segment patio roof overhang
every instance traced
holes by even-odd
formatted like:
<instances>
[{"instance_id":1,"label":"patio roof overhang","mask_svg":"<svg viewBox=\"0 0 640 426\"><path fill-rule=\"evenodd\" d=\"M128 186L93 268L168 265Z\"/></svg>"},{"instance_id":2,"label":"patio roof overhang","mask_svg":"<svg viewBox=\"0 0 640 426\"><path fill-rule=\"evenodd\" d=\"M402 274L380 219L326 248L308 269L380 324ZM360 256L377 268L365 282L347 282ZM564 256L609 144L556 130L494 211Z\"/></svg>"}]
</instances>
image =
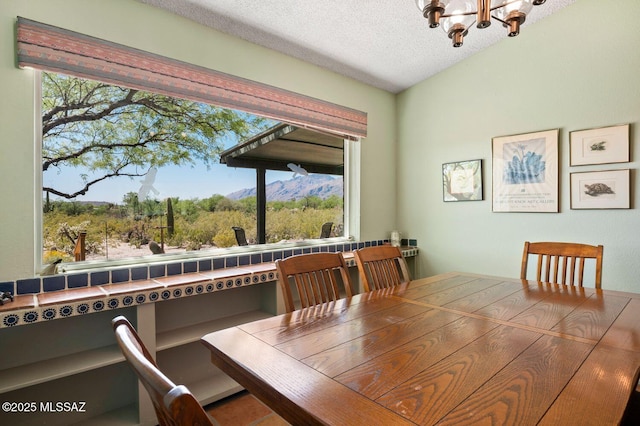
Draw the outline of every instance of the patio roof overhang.
<instances>
[{"instance_id":1,"label":"patio roof overhang","mask_svg":"<svg viewBox=\"0 0 640 426\"><path fill-rule=\"evenodd\" d=\"M309 173L315 173L337 175L344 175L344 141L342 137L295 126L285 123L281 123L231 148L224 151L220 154L220 163L233 167L286 171L291 170L288 164L292 163L303 168Z\"/></svg>"}]
</instances>

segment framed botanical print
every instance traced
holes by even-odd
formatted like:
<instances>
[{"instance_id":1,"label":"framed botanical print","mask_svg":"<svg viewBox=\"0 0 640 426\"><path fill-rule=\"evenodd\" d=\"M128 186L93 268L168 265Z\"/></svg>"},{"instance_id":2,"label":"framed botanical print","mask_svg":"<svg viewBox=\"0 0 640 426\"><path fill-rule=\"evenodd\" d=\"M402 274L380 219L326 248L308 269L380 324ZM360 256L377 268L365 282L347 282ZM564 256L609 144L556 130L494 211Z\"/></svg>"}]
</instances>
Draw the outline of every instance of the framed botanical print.
<instances>
[{"instance_id":1,"label":"framed botanical print","mask_svg":"<svg viewBox=\"0 0 640 426\"><path fill-rule=\"evenodd\" d=\"M492 138L492 211L497 212L559 212L558 191L558 129L537 132Z\"/></svg>"}]
</instances>

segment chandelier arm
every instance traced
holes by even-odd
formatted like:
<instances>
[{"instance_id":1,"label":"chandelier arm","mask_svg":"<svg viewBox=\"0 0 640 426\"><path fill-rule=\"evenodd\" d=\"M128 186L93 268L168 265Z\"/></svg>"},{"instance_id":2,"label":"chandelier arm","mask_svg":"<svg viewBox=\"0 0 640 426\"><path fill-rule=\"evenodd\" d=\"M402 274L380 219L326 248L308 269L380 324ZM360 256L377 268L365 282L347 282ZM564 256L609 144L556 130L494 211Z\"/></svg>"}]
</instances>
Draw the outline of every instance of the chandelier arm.
<instances>
[{"instance_id":1,"label":"chandelier arm","mask_svg":"<svg viewBox=\"0 0 640 426\"><path fill-rule=\"evenodd\" d=\"M476 15L477 13L477 11L473 12L458 13L452 14L442 14L441 17L444 18L460 16L472 15Z\"/></svg>"},{"instance_id":2,"label":"chandelier arm","mask_svg":"<svg viewBox=\"0 0 640 426\"><path fill-rule=\"evenodd\" d=\"M505 21L499 18L494 15L491 15L492 18L498 21L503 24L503 25L508 26L508 23Z\"/></svg>"},{"instance_id":3,"label":"chandelier arm","mask_svg":"<svg viewBox=\"0 0 640 426\"><path fill-rule=\"evenodd\" d=\"M490 11L492 11L505 7L509 5L517 2L522 0L510 0L500 5L490 8Z\"/></svg>"}]
</instances>

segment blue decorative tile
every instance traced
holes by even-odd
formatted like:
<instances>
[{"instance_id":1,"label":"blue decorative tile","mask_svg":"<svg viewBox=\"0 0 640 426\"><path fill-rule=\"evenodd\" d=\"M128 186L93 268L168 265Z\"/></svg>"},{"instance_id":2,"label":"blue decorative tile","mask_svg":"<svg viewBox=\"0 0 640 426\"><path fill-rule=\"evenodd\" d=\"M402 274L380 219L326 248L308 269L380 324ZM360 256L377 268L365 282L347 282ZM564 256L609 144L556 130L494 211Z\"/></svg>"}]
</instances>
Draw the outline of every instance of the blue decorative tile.
<instances>
[{"instance_id":1,"label":"blue decorative tile","mask_svg":"<svg viewBox=\"0 0 640 426\"><path fill-rule=\"evenodd\" d=\"M328 247L328 251L331 252L336 252L336 247L335 245L331 245L329 246Z\"/></svg>"},{"instance_id":2,"label":"blue decorative tile","mask_svg":"<svg viewBox=\"0 0 640 426\"><path fill-rule=\"evenodd\" d=\"M88 274L84 273L80 274L70 275L67 276L67 285L69 289L73 288L86 287L88 286Z\"/></svg>"},{"instance_id":3,"label":"blue decorative tile","mask_svg":"<svg viewBox=\"0 0 640 426\"><path fill-rule=\"evenodd\" d=\"M293 254L293 250L284 250L283 253L283 259L285 259L292 256Z\"/></svg>"},{"instance_id":4,"label":"blue decorative tile","mask_svg":"<svg viewBox=\"0 0 640 426\"><path fill-rule=\"evenodd\" d=\"M165 276L165 265L160 264L162 265L151 265L149 268L149 274L150 278L154 278L161 277Z\"/></svg>"},{"instance_id":5,"label":"blue decorative tile","mask_svg":"<svg viewBox=\"0 0 640 426\"><path fill-rule=\"evenodd\" d=\"M417 245L417 239L409 239L408 245L413 247L417 247L418 243Z\"/></svg>"},{"instance_id":6,"label":"blue decorative tile","mask_svg":"<svg viewBox=\"0 0 640 426\"><path fill-rule=\"evenodd\" d=\"M223 269L225 266L225 259L223 258L215 258L217 259L213 259L213 266L214 270L219 269Z\"/></svg>"},{"instance_id":7,"label":"blue decorative tile","mask_svg":"<svg viewBox=\"0 0 640 426\"><path fill-rule=\"evenodd\" d=\"M262 259L264 263L273 261L273 253L271 252L267 252L262 254Z\"/></svg>"},{"instance_id":8,"label":"blue decorative tile","mask_svg":"<svg viewBox=\"0 0 640 426\"><path fill-rule=\"evenodd\" d=\"M9 292L12 294L16 294L15 287L15 283L13 282L3 282L1 283L0 284L0 292Z\"/></svg>"},{"instance_id":9,"label":"blue decorative tile","mask_svg":"<svg viewBox=\"0 0 640 426\"><path fill-rule=\"evenodd\" d=\"M369 247L371 246L371 242L369 241L365 241L364 243L364 247Z\"/></svg>"},{"instance_id":10,"label":"blue decorative tile","mask_svg":"<svg viewBox=\"0 0 640 426\"><path fill-rule=\"evenodd\" d=\"M273 261L284 258L283 257L283 253L281 251L277 251L272 253L272 259Z\"/></svg>"},{"instance_id":11,"label":"blue decorative tile","mask_svg":"<svg viewBox=\"0 0 640 426\"><path fill-rule=\"evenodd\" d=\"M109 272L107 271L101 271L97 272L94 272L90 274L90 278L91 286L94 286L101 285L109 283Z\"/></svg>"},{"instance_id":12,"label":"blue decorative tile","mask_svg":"<svg viewBox=\"0 0 640 426\"><path fill-rule=\"evenodd\" d=\"M166 265L167 271L167 276L170 276L182 274L182 263L171 263Z\"/></svg>"},{"instance_id":13,"label":"blue decorative tile","mask_svg":"<svg viewBox=\"0 0 640 426\"><path fill-rule=\"evenodd\" d=\"M114 283L128 282L130 277L130 273L129 269L117 269L119 270L115 270L111 271L111 282Z\"/></svg>"},{"instance_id":14,"label":"blue decorative tile","mask_svg":"<svg viewBox=\"0 0 640 426\"><path fill-rule=\"evenodd\" d=\"M225 258L225 267L229 268L230 267L237 267L238 265L238 257L236 256L233 256Z\"/></svg>"},{"instance_id":15,"label":"blue decorative tile","mask_svg":"<svg viewBox=\"0 0 640 426\"><path fill-rule=\"evenodd\" d=\"M41 292L41 282L39 278L33 278L29 279L25 279L16 281L17 294L35 294Z\"/></svg>"},{"instance_id":16,"label":"blue decorative tile","mask_svg":"<svg viewBox=\"0 0 640 426\"><path fill-rule=\"evenodd\" d=\"M148 279L148 269L145 265L144 267L135 267L131 269L131 280L133 281L140 280L144 280Z\"/></svg>"},{"instance_id":17,"label":"blue decorative tile","mask_svg":"<svg viewBox=\"0 0 640 426\"><path fill-rule=\"evenodd\" d=\"M11 327L16 325L19 321L19 316L15 314L8 314L3 320L3 322L6 327Z\"/></svg>"},{"instance_id":18,"label":"blue decorative tile","mask_svg":"<svg viewBox=\"0 0 640 426\"><path fill-rule=\"evenodd\" d=\"M307 248L303 248L303 254L307 254L311 253L312 249L309 247L305 247Z\"/></svg>"},{"instance_id":19,"label":"blue decorative tile","mask_svg":"<svg viewBox=\"0 0 640 426\"><path fill-rule=\"evenodd\" d=\"M32 323L38 320L38 313L35 311L27 311L23 316L23 321L26 323Z\"/></svg>"},{"instance_id":20,"label":"blue decorative tile","mask_svg":"<svg viewBox=\"0 0 640 426\"><path fill-rule=\"evenodd\" d=\"M42 280L43 290L45 292L57 291L65 289L65 277L61 275L57 276L44 277Z\"/></svg>"},{"instance_id":21,"label":"blue decorative tile","mask_svg":"<svg viewBox=\"0 0 640 426\"><path fill-rule=\"evenodd\" d=\"M183 264L183 272L186 273L192 273L197 272L198 264L196 261L188 261Z\"/></svg>"},{"instance_id":22,"label":"blue decorative tile","mask_svg":"<svg viewBox=\"0 0 640 426\"><path fill-rule=\"evenodd\" d=\"M313 253L316 253L321 251L321 248L316 246L314 247L311 248L311 249Z\"/></svg>"},{"instance_id":23,"label":"blue decorative tile","mask_svg":"<svg viewBox=\"0 0 640 426\"><path fill-rule=\"evenodd\" d=\"M251 264L258 264L262 263L262 255L258 253L259 254L252 254L250 260Z\"/></svg>"},{"instance_id":24,"label":"blue decorative tile","mask_svg":"<svg viewBox=\"0 0 640 426\"><path fill-rule=\"evenodd\" d=\"M293 251L293 255L298 255L303 254L303 250L301 249L294 249Z\"/></svg>"},{"instance_id":25,"label":"blue decorative tile","mask_svg":"<svg viewBox=\"0 0 640 426\"><path fill-rule=\"evenodd\" d=\"M73 313L73 307L70 305L64 305L59 309L59 313L61 317L67 317L72 315Z\"/></svg>"},{"instance_id":26,"label":"blue decorative tile","mask_svg":"<svg viewBox=\"0 0 640 426\"><path fill-rule=\"evenodd\" d=\"M42 313L42 315L43 319L48 320L54 319L56 317L57 313L56 309L54 308L46 308Z\"/></svg>"},{"instance_id":27,"label":"blue decorative tile","mask_svg":"<svg viewBox=\"0 0 640 426\"><path fill-rule=\"evenodd\" d=\"M238 257L238 264L239 266L248 265L250 264L250 256L248 255L243 255Z\"/></svg>"},{"instance_id":28,"label":"blue decorative tile","mask_svg":"<svg viewBox=\"0 0 640 426\"><path fill-rule=\"evenodd\" d=\"M365 243L363 242L359 242L357 245L358 249L363 248L365 247Z\"/></svg>"},{"instance_id":29,"label":"blue decorative tile","mask_svg":"<svg viewBox=\"0 0 640 426\"><path fill-rule=\"evenodd\" d=\"M203 260L199 260L198 263L198 267L200 272L208 271L212 270L212 263L211 259L205 259Z\"/></svg>"}]
</instances>

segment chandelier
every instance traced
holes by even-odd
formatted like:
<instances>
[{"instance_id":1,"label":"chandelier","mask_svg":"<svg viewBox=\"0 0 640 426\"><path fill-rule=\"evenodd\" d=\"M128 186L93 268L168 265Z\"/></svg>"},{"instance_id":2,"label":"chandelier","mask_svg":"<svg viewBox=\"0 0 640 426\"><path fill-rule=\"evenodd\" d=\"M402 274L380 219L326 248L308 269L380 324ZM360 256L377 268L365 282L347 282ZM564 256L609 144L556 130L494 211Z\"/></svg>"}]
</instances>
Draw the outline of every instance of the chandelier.
<instances>
[{"instance_id":1,"label":"chandelier","mask_svg":"<svg viewBox=\"0 0 640 426\"><path fill-rule=\"evenodd\" d=\"M416 0L416 4L428 21L431 29L439 26L442 18L442 26L444 30L452 40L453 48L462 46L464 38L467 34L470 27L475 22L478 29L490 27L492 17L503 24L508 30L508 36L513 37L519 35L520 25L525 22L526 14L530 12L533 6L543 4L547 0Z\"/></svg>"}]
</instances>

